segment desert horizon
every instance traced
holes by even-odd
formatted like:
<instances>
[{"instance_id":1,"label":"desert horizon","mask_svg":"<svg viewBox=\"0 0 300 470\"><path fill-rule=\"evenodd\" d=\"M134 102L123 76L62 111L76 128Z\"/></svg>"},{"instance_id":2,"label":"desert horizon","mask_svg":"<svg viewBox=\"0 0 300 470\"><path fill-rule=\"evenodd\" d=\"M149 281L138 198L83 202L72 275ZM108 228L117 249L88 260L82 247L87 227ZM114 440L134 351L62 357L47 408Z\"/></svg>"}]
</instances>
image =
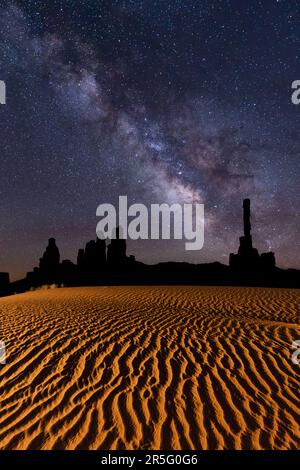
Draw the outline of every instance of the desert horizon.
<instances>
[{"instance_id":1,"label":"desert horizon","mask_svg":"<svg viewBox=\"0 0 300 470\"><path fill-rule=\"evenodd\" d=\"M278 450L299 449L299 367L291 362L291 342L300 337L299 312L300 291L295 289L249 288L245 287L132 286L113 287L94 287L43 289L0 299L0 338L5 339L7 362L0 366L0 450L97 449L159 449L191 449L204 450L227 449Z\"/></svg>"}]
</instances>

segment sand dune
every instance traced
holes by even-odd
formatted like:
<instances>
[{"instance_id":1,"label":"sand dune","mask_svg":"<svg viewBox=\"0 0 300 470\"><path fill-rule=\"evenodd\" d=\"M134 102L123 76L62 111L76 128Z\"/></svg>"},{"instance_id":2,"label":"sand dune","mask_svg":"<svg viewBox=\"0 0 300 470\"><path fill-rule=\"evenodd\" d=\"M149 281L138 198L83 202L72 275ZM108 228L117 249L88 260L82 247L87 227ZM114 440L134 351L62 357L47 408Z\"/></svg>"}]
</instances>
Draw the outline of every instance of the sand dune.
<instances>
[{"instance_id":1,"label":"sand dune","mask_svg":"<svg viewBox=\"0 0 300 470\"><path fill-rule=\"evenodd\" d=\"M0 299L0 338L6 342L7 364L0 367L0 449L288 449L300 448L299 409L299 387L300 367L291 362L291 343L300 337L299 319L300 291L289 289L276 290L268 289L197 287L100 287L46 290L28 293Z\"/></svg>"}]
</instances>

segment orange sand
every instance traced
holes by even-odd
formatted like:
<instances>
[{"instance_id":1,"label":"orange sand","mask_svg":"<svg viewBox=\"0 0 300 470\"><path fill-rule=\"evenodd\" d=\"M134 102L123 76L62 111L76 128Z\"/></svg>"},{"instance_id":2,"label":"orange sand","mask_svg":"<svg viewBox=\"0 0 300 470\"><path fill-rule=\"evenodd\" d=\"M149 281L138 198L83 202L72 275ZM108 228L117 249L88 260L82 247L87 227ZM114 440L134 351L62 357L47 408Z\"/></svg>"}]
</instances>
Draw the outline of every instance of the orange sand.
<instances>
[{"instance_id":1,"label":"orange sand","mask_svg":"<svg viewBox=\"0 0 300 470\"><path fill-rule=\"evenodd\" d=\"M291 449L300 448L299 376L300 367L291 362L291 343L300 337L299 319L300 291L289 289L275 290L271 289L200 287L97 287L38 291L0 299L0 338L6 342L7 365L0 365L0 449L9 449Z\"/></svg>"}]
</instances>

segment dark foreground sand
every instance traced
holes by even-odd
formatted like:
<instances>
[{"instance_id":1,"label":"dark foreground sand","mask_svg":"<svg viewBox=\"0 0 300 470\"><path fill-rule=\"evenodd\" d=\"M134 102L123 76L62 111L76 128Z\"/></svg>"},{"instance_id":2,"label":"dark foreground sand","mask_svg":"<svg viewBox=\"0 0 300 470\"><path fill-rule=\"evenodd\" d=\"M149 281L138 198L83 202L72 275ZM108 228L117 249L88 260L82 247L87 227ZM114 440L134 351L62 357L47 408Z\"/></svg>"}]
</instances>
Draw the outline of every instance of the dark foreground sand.
<instances>
[{"instance_id":1,"label":"dark foreground sand","mask_svg":"<svg viewBox=\"0 0 300 470\"><path fill-rule=\"evenodd\" d=\"M300 449L300 432L299 389L300 367L291 362L292 342L300 337L299 319L300 291L285 289L280 290L240 288L194 287L100 287L45 290L0 299L0 339L5 341L7 352L7 365L0 365L0 449L137 449Z\"/></svg>"}]
</instances>

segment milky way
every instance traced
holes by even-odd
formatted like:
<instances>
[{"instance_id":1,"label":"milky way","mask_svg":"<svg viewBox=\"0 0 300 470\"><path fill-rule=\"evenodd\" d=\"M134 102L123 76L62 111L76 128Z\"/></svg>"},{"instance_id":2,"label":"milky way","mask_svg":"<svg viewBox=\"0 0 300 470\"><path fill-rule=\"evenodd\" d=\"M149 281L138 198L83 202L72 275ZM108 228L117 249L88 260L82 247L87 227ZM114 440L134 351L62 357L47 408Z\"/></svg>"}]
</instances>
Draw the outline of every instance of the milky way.
<instances>
[{"instance_id":1,"label":"milky way","mask_svg":"<svg viewBox=\"0 0 300 470\"><path fill-rule=\"evenodd\" d=\"M198 252L185 252L183 242L147 241L129 242L129 251L144 261L183 260L193 262L221 261L227 264L229 251L236 251L242 229L241 208L243 197L252 199L254 242L259 250L275 250L279 266L300 268L299 233L299 126L300 108L291 103L291 82L300 78L299 62L300 32L298 25L300 9L294 2L258 1L118 1L78 2L65 0L48 2L33 1L3 2L0 24L0 79L7 83L7 104L0 107L1 130L0 215L0 271L10 270L12 277L20 277L36 263L49 237L55 236L64 258L75 260L77 248L95 236L97 205L104 202L117 203L118 195L128 195L129 203L204 202L206 223L204 248Z\"/></svg>"}]
</instances>

